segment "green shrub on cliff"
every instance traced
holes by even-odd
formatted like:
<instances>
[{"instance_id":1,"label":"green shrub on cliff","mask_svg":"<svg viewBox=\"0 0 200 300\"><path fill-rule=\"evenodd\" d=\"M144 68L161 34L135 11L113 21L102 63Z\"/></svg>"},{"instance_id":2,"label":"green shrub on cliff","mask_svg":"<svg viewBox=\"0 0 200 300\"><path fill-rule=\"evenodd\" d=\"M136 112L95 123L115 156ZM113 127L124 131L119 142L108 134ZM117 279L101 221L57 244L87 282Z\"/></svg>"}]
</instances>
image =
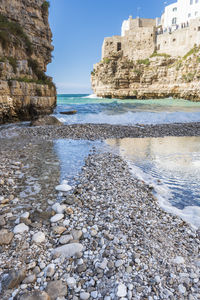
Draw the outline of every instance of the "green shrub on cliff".
<instances>
[{"instance_id":1,"label":"green shrub on cliff","mask_svg":"<svg viewBox=\"0 0 200 300\"><path fill-rule=\"evenodd\" d=\"M200 47L198 47L195 45L194 47L183 56L184 61L185 60L190 56L193 54L197 53L200 49Z\"/></svg>"},{"instance_id":2,"label":"green shrub on cliff","mask_svg":"<svg viewBox=\"0 0 200 300\"><path fill-rule=\"evenodd\" d=\"M102 62L108 64L111 60L111 59L105 57Z\"/></svg>"},{"instance_id":3,"label":"green shrub on cliff","mask_svg":"<svg viewBox=\"0 0 200 300\"><path fill-rule=\"evenodd\" d=\"M163 57L167 58L171 57L171 55L164 53L159 53L155 52L149 57L153 58L151 57Z\"/></svg>"},{"instance_id":4,"label":"green shrub on cliff","mask_svg":"<svg viewBox=\"0 0 200 300\"><path fill-rule=\"evenodd\" d=\"M138 69L134 69L133 71L138 77L142 75L142 71Z\"/></svg>"},{"instance_id":5,"label":"green shrub on cliff","mask_svg":"<svg viewBox=\"0 0 200 300\"><path fill-rule=\"evenodd\" d=\"M42 12L45 14L47 14L50 6L50 2L48 1L44 1L42 5Z\"/></svg>"},{"instance_id":6,"label":"green shrub on cliff","mask_svg":"<svg viewBox=\"0 0 200 300\"><path fill-rule=\"evenodd\" d=\"M16 22L8 20L9 19L1 14L0 15L0 41L2 45L3 49L7 49L11 43L13 43L17 46L21 46L21 43L24 43L26 47L26 50L28 54L32 54L32 45L28 37L21 26Z\"/></svg>"},{"instance_id":7,"label":"green shrub on cliff","mask_svg":"<svg viewBox=\"0 0 200 300\"><path fill-rule=\"evenodd\" d=\"M195 74L196 73L186 73L188 74L184 74L182 77L183 81L187 82L188 83L194 80Z\"/></svg>"},{"instance_id":8,"label":"green shrub on cliff","mask_svg":"<svg viewBox=\"0 0 200 300\"><path fill-rule=\"evenodd\" d=\"M144 59L142 59L137 61L138 64L143 64L148 66L149 64L150 66L150 62L148 58Z\"/></svg>"},{"instance_id":9,"label":"green shrub on cliff","mask_svg":"<svg viewBox=\"0 0 200 300\"><path fill-rule=\"evenodd\" d=\"M33 59L29 59L28 62L29 67L32 69L33 73L37 76L39 82L40 81L44 83L49 84L49 78L41 69L37 61Z\"/></svg>"}]
</instances>

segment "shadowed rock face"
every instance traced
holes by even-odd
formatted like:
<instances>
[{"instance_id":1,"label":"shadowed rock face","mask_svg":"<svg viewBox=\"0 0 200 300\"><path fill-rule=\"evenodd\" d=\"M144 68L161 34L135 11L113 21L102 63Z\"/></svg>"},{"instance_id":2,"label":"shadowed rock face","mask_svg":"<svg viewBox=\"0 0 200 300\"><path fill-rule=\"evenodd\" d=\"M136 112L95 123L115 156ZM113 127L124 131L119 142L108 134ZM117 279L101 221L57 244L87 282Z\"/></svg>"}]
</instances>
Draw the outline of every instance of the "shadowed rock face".
<instances>
[{"instance_id":1,"label":"shadowed rock face","mask_svg":"<svg viewBox=\"0 0 200 300\"><path fill-rule=\"evenodd\" d=\"M51 78L45 74L47 64L51 61L51 53L53 49L52 43L52 35L48 21L48 2L43 0L15 0L9 1L5 0L1 0L0 11L0 124L7 122L23 120L28 120L37 115L41 115L50 114L55 106L56 102L56 90Z\"/></svg>"},{"instance_id":2,"label":"shadowed rock face","mask_svg":"<svg viewBox=\"0 0 200 300\"><path fill-rule=\"evenodd\" d=\"M114 54L94 66L94 69L91 76L92 88L95 94L100 97L113 98L128 99L126 98L139 99L166 98L167 97L182 98L194 101L200 101L200 89L199 85L200 71L200 61L199 59L200 49L196 47L189 54L182 58L175 59L165 55L151 57L144 60L132 61L129 60L121 54Z\"/></svg>"}]
</instances>

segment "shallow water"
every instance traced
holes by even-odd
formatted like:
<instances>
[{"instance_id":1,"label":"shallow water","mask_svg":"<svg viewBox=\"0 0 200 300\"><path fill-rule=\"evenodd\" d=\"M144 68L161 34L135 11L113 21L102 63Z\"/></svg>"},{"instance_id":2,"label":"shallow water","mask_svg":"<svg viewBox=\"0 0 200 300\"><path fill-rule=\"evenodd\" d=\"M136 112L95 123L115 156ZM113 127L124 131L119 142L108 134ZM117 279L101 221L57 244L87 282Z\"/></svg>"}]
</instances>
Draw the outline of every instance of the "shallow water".
<instances>
[{"instance_id":1,"label":"shallow water","mask_svg":"<svg viewBox=\"0 0 200 300\"><path fill-rule=\"evenodd\" d=\"M196 122L200 121L200 103L191 102L191 101L168 98L169 99L135 100L130 100L108 99L96 98L84 95L58 95L58 104L54 113L57 118L66 124L87 123L96 123L119 124L123 125L140 124L155 124L191 122ZM77 114L73 115L61 115L61 111L77 110Z\"/></svg>"},{"instance_id":2,"label":"shallow water","mask_svg":"<svg viewBox=\"0 0 200 300\"><path fill-rule=\"evenodd\" d=\"M161 207L170 212L180 215L183 219L197 227L200 226L200 141L200 137L165 137L161 138L136 138L114 139L108 139L106 142L124 158L128 161L134 176L143 180L154 187L156 195L159 200Z\"/></svg>"}]
</instances>

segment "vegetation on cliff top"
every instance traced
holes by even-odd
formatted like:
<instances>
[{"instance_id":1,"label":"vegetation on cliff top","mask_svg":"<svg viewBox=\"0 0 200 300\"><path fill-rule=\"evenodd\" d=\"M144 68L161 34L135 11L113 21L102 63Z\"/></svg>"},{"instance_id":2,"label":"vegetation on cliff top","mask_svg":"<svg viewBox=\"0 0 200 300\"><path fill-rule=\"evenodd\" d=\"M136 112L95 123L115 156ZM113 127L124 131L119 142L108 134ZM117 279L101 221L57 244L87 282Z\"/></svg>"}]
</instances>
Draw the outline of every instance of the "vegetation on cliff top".
<instances>
[{"instance_id":1,"label":"vegetation on cliff top","mask_svg":"<svg viewBox=\"0 0 200 300\"><path fill-rule=\"evenodd\" d=\"M150 57L150 58L157 57L163 57L167 58L172 57L168 54L164 53L160 53L154 52Z\"/></svg>"},{"instance_id":2,"label":"vegetation on cliff top","mask_svg":"<svg viewBox=\"0 0 200 300\"><path fill-rule=\"evenodd\" d=\"M28 37L21 26L21 25L16 22L8 20L9 19L1 14L0 15L0 42L2 45L3 49L8 49L9 46L13 43L17 46L21 46L22 43L25 44L27 54L31 55L33 50L32 48L32 44Z\"/></svg>"},{"instance_id":3,"label":"vegetation on cliff top","mask_svg":"<svg viewBox=\"0 0 200 300\"><path fill-rule=\"evenodd\" d=\"M43 14L47 14L50 6L50 2L48 1L44 1L42 5L42 10Z\"/></svg>"}]
</instances>

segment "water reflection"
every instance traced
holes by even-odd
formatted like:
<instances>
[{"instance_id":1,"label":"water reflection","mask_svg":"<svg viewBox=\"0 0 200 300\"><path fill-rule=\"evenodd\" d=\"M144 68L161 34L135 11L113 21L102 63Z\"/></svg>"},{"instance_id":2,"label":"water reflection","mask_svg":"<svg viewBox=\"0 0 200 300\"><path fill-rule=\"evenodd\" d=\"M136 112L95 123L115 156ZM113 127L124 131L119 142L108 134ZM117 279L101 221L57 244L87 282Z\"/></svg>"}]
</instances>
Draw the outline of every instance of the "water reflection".
<instances>
[{"instance_id":1,"label":"water reflection","mask_svg":"<svg viewBox=\"0 0 200 300\"><path fill-rule=\"evenodd\" d=\"M102 143L98 141L94 142L87 140L81 140L63 139L59 139L54 141L54 150L60 162L60 182L64 179L69 181L69 184L74 184L76 180L77 176L80 172L82 167L84 164L85 159L93 148L95 147L99 148Z\"/></svg>"},{"instance_id":2,"label":"water reflection","mask_svg":"<svg viewBox=\"0 0 200 300\"><path fill-rule=\"evenodd\" d=\"M162 138L137 138L115 139L110 139L105 142L115 148L120 155L129 161L134 173L142 179L154 185L162 206L165 207L171 205L182 211L188 211L188 207L196 208L195 212L198 216L200 223L200 196L199 192L200 186L200 137L166 137ZM167 204L168 200L170 203ZM169 211L169 206L167 210Z\"/></svg>"}]
</instances>

